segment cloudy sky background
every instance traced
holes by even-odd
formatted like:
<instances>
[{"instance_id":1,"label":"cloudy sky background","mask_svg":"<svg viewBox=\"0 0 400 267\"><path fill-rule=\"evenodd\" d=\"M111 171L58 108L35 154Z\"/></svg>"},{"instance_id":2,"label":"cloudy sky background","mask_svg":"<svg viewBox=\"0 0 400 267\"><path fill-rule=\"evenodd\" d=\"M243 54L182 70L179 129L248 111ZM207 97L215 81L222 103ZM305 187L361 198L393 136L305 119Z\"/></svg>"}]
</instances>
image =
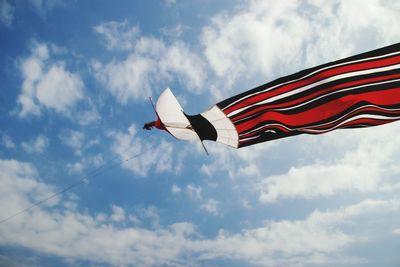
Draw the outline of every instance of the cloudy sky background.
<instances>
[{"instance_id":1,"label":"cloudy sky background","mask_svg":"<svg viewBox=\"0 0 400 267\"><path fill-rule=\"evenodd\" d=\"M141 126L155 117L147 97L155 98L167 87L171 88L189 114L202 112L218 101L276 78L309 67L400 41L400 2L395 0L301 1L178 1L123 1L0 0L0 211L1 220L86 177L83 183L64 194L0 224L0 266L399 266L400 226L400 139L398 123L361 130L342 130L318 136L302 135L237 150L211 142L205 142L211 156L205 154L200 144L177 141L166 133L142 131ZM112 170L99 173L94 171L114 165ZM139 155L121 166L115 165L135 155Z\"/></svg>"}]
</instances>

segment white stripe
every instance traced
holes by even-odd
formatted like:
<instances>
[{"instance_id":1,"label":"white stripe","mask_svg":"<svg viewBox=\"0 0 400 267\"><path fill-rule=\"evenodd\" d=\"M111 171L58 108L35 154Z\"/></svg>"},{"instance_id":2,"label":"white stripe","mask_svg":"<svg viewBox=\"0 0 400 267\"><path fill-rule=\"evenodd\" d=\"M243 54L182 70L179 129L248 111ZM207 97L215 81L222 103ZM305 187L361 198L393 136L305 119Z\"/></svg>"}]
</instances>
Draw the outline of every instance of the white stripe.
<instances>
[{"instance_id":1,"label":"white stripe","mask_svg":"<svg viewBox=\"0 0 400 267\"><path fill-rule=\"evenodd\" d=\"M309 89L326 83L345 78L347 78L359 75L363 75L378 72L391 70L395 69L400 68L400 64L393 65L384 67L359 71L341 74L333 76L327 78L314 83L310 84L306 86L300 87L291 91L277 95L273 97L258 102L252 105L248 106L235 110L228 114L228 116L232 116L252 107L255 105L260 105L268 103L279 100L286 97L289 97L296 94L301 93Z\"/></svg>"},{"instance_id":2,"label":"white stripe","mask_svg":"<svg viewBox=\"0 0 400 267\"><path fill-rule=\"evenodd\" d=\"M381 109L379 110L390 111L400 111L400 109L391 109L383 108L379 106L370 104L371 105L367 105L359 107L358 108L353 110L350 112L345 114L339 118L333 121L332 121L322 124L314 125L310 127L313 128L320 127L322 126L334 123L341 120L342 119L347 116L351 113L352 113L361 109L363 109L367 107L373 107ZM306 129L302 128L296 128L293 130L299 130L303 131ZM364 115L368 115L366 114L361 114ZM359 116L361 115L356 115ZM309 129L312 130L314 129ZM376 116L378 116L377 114ZM339 123L338 125L340 125ZM372 114L371 115L372 117Z\"/></svg>"},{"instance_id":3,"label":"white stripe","mask_svg":"<svg viewBox=\"0 0 400 267\"><path fill-rule=\"evenodd\" d=\"M224 110L241 101L251 97L257 94L260 94L273 89L287 84L296 82L300 80L304 79L317 73L329 69L339 67L345 65L349 65L365 61L387 57L394 55L400 54L400 51L397 52L394 52L389 54L385 54L380 56L365 58L353 61L349 61L345 62L335 65L328 66L324 68L319 69L305 76L303 76L297 79L288 81L284 83L281 83L271 87L267 88L266 89L262 91L258 91L252 94L248 95L245 96L233 102L227 106L222 109Z\"/></svg>"},{"instance_id":4,"label":"white stripe","mask_svg":"<svg viewBox=\"0 0 400 267\"><path fill-rule=\"evenodd\" d=\"M292 106L284 108L273 109L267 110L270 111L284 111L297 108L310 103L314 101L316 101L327 96L329 96L338 93L349 91L359 88L367 86L379 85L387 83L395 82L400 81L400 79L393 79L395 80L383 81L385 82L380 82L365 84L353 87L346 88L338 91L330 92L332 93L322 95L316 98L314 98L306 102L301 103L295 106ZM249 118L250 117L246 117L236 121L235 123L239 123L243 120L245 120ZM256 116L254 113L253 116L254 114L256 118Z\"/></svg>"},{"instance_id":5,"label":"white stripe","mask_svg":"<svg viewBox=\"0 0 400 267\"><path fill-rule=\"evenodd\" d=\"M394 121L400 119L400 116L394 117L388 117L380 115L371 115L370 113L368 117L367 114L362 114L364 115L360 115L353 117L349 118L349 119L331 128L324 130L304 129L298 129L305 133L321 134L324 133L334 130L344 124L351 121L364 118L380 120L390 120ZM256 136L247 138L240 139L240 141L245 141L255 139L261 136L259 135ZM373 125L369 126L368 124L368 127L378 126L380 125ZM285 128L287 128L286 126L280 125L281 126ZM278 125L280 124L275 124Z\"/></svg>"},{"instance_id":6,"label":"white stripe","mask_svg":"<svg viewBox=\"0 0 400 267\"><path fill-rule=\"evenodd\" d=\"M290 128L281 124L277 123L273 123L275 124L268 124L257 128L247 132L242 133L238 136L240 136L252 133L253 132L255 132L263 128L270 126L280 126L288 130L289 131L293 131L293 128ZM272 130L266 130L268 131L264 131L261 133L268 132L272 132L276 133L276 131ZM241 139L240 137L240 140L244 140L246 139Z\"/></svg>"},{"instance_id":7,"label":"white stripe","mask_svg":"<svg viewBox=\"0 0 400 267\"><path fill-rule=\"evenodd\" d=\"M347 116L351 113L367 107L373 107L381 109L379 110L392 111L400 111L400 109L391 109L385 108L375 105L370 104L368 105L362 106L357 108L335 120L327 122L327 123L309 126L309 127L314 128L334 123L341 120L342 119ZM329 130L318 130L303 128L291 128L281 124L275 123L273 124L268 124L246 132L240 134L240 136L252 133L257 131L263 128L271 126L279 126L284 128L290 131L306 131L304 132L313 131L331 131ZM374 115L370 114L372 116L382 116L380 115ZM362 115L358 115L354 117L361 116ZM364 116L369 114L363 114L361 114L364 115ZM397 118L395 117L389 117L392 118ZM266 130L269 131L273 131L271 130Z\"/></svg>"},{"instance_id":8,"label":"white stripe","mask_svg":"<svg viewBox=\"0 0 400 267\"><path fill-rule=\"evenodd\" d=\"M318 133L323 133L328 132L340 127L342 125L348 122L353 121L359 119L367 118L367 119L386 120L390 120L394 121L400 119L400 116L394 117L387 117L382 115L362 114L363 115L358 115L354 117L352 117L331 128L323 130L305 129L301 130L305 132ZM371 125L374 126L379 126L377 125Z\"/></svg>"},{"instance_id":9,"label":"white stripe","mask_svg":"<svg viewBox=\"0 0 400 267\"><path fill-rule=\"evenodd\" d=\"M306 105L310 103L318 100L327 96L334 95L334 94L344 92L353 90L359 88L367 86L379 85L387 83L395 82L400 81L400 79L393 79L395 80L391 80L382 82L371 83L365 84L359 86L351 87L336 91L326 94L320 96L316 98L314 98L306 102L301 103L295 106L285 107L287 108L272 109L270 110L277 111L281 111L288 110L300 107L304 105Z\"/></svg>"}]
</instances>

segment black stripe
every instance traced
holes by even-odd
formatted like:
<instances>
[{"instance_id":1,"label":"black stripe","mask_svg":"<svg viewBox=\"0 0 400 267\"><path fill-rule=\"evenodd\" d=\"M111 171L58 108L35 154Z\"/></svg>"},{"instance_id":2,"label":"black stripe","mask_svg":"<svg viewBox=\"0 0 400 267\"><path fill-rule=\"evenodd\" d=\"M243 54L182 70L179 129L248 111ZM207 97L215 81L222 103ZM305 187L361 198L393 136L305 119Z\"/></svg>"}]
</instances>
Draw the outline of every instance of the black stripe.
<instances>
[{"instance_id":1,"label":"black stripe","mask_svg":"<svg viewBox=\"0 0 400 267\"><path fill-rule=\"evenodd\" d=\"M259 137L257 138L252 139L248 141L239 141L239 148L244 147L255 144L263 142L268 141L274 140L286 137L294 136L303 133L301 132L295 131L287 132L283 132L279 130L280 131L276 134L272 133L261 133Z\"/></svg>"},{"instance_id":2,"label":"black stripe","mask_svg":"<svg viewBox=\"0 0 400 267\"><path fill-rule=\"evenodd\" d=\"M363 100L362 102L359 102L345 110L340 113L334 115L324 120L317 121L309 124L305 124L300 126L295 126L286 124L276 120L267 120L259 123L253 127L249 129L244 132L241 132L239 136L247 134L251 131L269 124L278 124L288 128L294 128L292 127L300 128L298 127L304 128L321 127L322 131L324 128L324 126L320 126L318 125L325 124L340 123L340 121L336 122L334 121L341 119L345 119L346 115L350 115L347 118L353 117L350 114L358 108L372 104ZM388 113L391 111L370 111L372 110L364 111L360 110L356 115L364 114L379 115L383 115L389 117L393 117L400 116L400 110L396 113L392 114ZM388 109L400 109L400 103L395 105L379 106L377 107ZM276 130L275 128L271 128L267 130ZM325 126L330 128L333 126ZM262 129L254 132L256 133Z\"/></svg>"},{"instance_id":3,"label":"black stripe","mask_svg":"<svg viewBox=\"0 0 400 267\"><path fill-rule=\"evenodd\" d=\"M231 120L235 120L235 118L251 111L257 109L261 107L267 107L271 105L275 105L284 104L284 103L294 101L298 99L308 97L306 96L321 90L325 90L343 83L359 81L365 79L388 75L393 74L400 74L400 69L393 70L382 72L378 72L346 78L330 82L311 88L303 92L286 97L269 103L265 104L258 105L256 104L230 117ZM346 86L348 87L343 87L337 90L342 90L348 88L355 87L353 86ZM387 82L392 79L388 79L380 81L378 82ZM277 108L278 109L287 108L291 106L285 106ZM375 82L371 82L370 83L366 83L363 85L368 86L371 83L377 83ZM316 97L323 97L323 94ZM309 99L304 101L305 102L313 99ZM354 86L363 86L362 84ZM360 87L356 90L359 90L363 87ZM330 95L335 92L329 92ZM253 114L249 116L254 117ZM241 122L244 119L240 119ZM299 103L295 105L302 104ZM273 108L269 110L274 110Z\"/></svg>"},{"instance_id":4,"label":"black stripe","mask_svg":"<svg viewBox=\"0 0 400 267\"><path fill-rule=\"evenodd\" d=\"M295 108L287 110L264 109L250 116L241 119L237 121L234 121L234 115L231 119L235 125L239 125L246 122L250 121L262 115L266 112L272 111L287 115L301 113L324 104L341 98L347 95L356 95L376 91L380 91L393 89L400 88L400 81L396 81L394 82L389 82L384 84L374 85L367 85L362 87L347 91L342 92L338 92L328 95L323 96L317 100L311 102L305 105ZM400 89L399 92L400 95Z\"/></svg>"},{"instance_id":5,"label":"black stripe","mask_svg":"<svg viewBox=\"0 0 400 267\"><path fill-rule=\"evenodd\" d=\"M188 115L184 114L188 119L193 129L198 135L201 140L209 140L216 141L217 139L217 132L213 125L205 118L200 114L194 115Z\"/></svg>"},{"instance_id":6,"label":"black stripe","mask_svg":"<svg viewBox=\"0 0 400 267\"><path fill-rule=\"evenodd\" d=\"M248 140L250 141L243 140L239 140L239 146L237 147L243 147L263 142L268 141L274 140L287 137L293 136L304 133L304 132L296 130L287 132L284 132L278 129L272 129L277 132L275 133L267 132L263 132L252 135L259 135L259 137ZM393 120L387 119L389 121L386 121L382 123L377 124L367 123L358 124L346 126L341 126L338 128L331 129L333 130L340 129L348 129L361 128L377 126L381 125L398 120L398 119ZM379 112L368 112L366 113L360 113L360 114L383 115L387 116L388 114L385 113L379 114ZM309 132L307 132L309 134L313 134L315 135L324 133L325 132L320 133L316 132L315 133ZM381 122L384 120L376 120ZM372 117L371 120L374 120Z\"/></svg>"},{"instance_id":7,"label":"black stripe","mask_svg":"<svg viewBox=\"0 0 400 267\"><path fill-rule=\"evenodd\" d=\"M347 62L350 64L355 64L348 61L353 61L365 58L374 57L392 53L400 51L400 43L396 44L374 50L353 56L321 65L315 67L300 71L294 74L276 79L271 82L265 84L257 87L248 91L242 93L231 97L216 104L220 109L223 109L239 99L247 96L245 95L250 95L274 86L281 83L290 82L290 81L300 79L300 78L320 69L335 65L340 64ZM375 61L376 59L370 60Z\"/></svg>"}]
</instances>

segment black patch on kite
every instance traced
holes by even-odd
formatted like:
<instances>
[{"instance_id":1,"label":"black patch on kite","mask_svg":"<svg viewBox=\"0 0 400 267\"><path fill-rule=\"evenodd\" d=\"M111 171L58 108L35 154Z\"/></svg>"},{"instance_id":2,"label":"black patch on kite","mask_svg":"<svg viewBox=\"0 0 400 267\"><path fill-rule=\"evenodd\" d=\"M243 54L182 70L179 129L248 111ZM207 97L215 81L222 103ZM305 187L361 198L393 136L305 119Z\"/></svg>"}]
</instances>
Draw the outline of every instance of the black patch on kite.
<instances>
[{"instance_id":1,"label":"black patch on kite","mask_svg":"<svg viewBox=\"0 0 400 267\"><path fill-rule=\"evenodd\" d=\"M184 114L188 119L193 129L198 135L202 141L205 140L209 140L216 141L217 139L217 132L213 125L205 118L200 114L194 115L188 115Z\"/></svg>"}]
</instances>

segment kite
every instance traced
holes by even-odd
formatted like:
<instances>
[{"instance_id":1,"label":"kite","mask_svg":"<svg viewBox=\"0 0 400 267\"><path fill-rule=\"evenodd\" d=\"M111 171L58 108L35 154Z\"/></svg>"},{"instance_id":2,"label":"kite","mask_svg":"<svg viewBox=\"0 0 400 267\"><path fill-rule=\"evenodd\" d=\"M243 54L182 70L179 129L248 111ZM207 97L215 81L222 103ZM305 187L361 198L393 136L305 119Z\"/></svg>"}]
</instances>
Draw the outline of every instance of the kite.
<instances>
[{"instance_id":1,"label":"kite","mask_svg":"<svg viewBox=\"0 0 400 267\"><path fill-rule=\"evenodd\" d=\"M321 134L337 129L360 128L380 125L395 121L400 119L400 43L399 43L304 70L291 75L279 78L270 82L217 103L205 112L195 115L186 115L171 90L167 88L158 98L155 108L158 117L157 121L145 124L144 129L155 127L165 130L178 139L185 140L210 140L222 143L235 148L239 148L263 142L305 133L310 134Z\"/></svg>"}]
</instances>

